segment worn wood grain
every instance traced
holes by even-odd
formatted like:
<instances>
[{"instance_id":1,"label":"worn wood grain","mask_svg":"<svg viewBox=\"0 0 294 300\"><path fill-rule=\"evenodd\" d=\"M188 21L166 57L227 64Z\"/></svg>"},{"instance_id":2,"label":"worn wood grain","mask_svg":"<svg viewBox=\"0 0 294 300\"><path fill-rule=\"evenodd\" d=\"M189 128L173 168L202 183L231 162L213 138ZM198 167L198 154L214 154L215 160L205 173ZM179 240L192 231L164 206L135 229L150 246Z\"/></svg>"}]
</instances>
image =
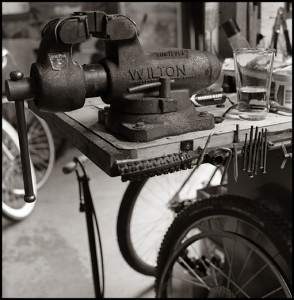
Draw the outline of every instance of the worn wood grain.
<instances>
[{"instance_id":1,"label":"worn wood grain","mask_svg":"<svg viewBox=\"0 0 294 300\"><path fill-rule=\"evenodd\" d=\"M292 128L292 116L285 113L277 114L269 113L266 120L250 122L238 118L237 110L233 110L228 114L223 122L215 125L214 129L187 133L176 136L172 136L158 139L153 141L141 143L128 142L107 132L104 128L102 124L98 123L98 109L106 106L99 98L87 99L84 107L80 109L71 112L51 114L37 111L35 107L31 105L32 109L49 123L56 128L66 137L82 152L99 167L110 176L116 176L115 164L117 161L139 159L148 159L152 158L180 152L181 141L192 140L194 150L199 147L203 148L210 133L215 133L210 142L209 147L220 147L233 143L234 133L237 123L239 126L239 137L241 144L245 139L245 133L249 134L251 125L261 128L267 128L269 132L287 131ZM221 116L230 105L228 102L223 109L212 106L199 107L197 110L202 111L204 110L217 116ZM230 95L231 101L236 101L236 95Z\"/></svg>"}]
</instances>

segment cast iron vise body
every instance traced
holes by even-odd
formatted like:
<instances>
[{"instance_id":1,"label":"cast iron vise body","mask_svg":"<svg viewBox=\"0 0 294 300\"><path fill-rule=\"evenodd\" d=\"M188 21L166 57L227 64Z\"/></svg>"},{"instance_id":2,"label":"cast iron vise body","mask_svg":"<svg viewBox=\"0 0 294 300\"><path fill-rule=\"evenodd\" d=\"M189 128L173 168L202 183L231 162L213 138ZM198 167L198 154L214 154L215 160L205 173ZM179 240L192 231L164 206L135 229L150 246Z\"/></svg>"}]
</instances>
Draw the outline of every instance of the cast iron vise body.
<instances>
[{"instance_id":1,"label":"cast iron vise body","mask_svg":"<svg viewBox=\"0 0 294 300\"><path fill-rule=\"evenodd\" d=\"M176 48L155 50L145 53L138 40L139 30L133 20L121 15L107 15L102 12L78 12L66 18L53 20L47 24L42 33L42 38L36 62L32 64L30 77L17 81L7 80L7 92L8 100L33 99L39 110L50 112L63 112L70 111L83 107L86 98L100 96L105 103L110 104L110 108L99 112L99 120L104 123L107 130L129 141L145 142L166 136L181 134L187 132L214 128L214 119L212 114L201 114L196 111L190 100L190 96L197 91L211 85L218 77L220 73L220 64L217 58L212 54L200 51ZM96 64L81 65L72 60L72 45L86 41L91 36L105 40L106 57Z\"/></svg>"},{"instance_id":2,"label":"cast iron vise body","mask_svg":"<svg viewBox=\"0 0 294 300\"><path fill-rule=\"evenodd\" d=\"M67 112L81 108L84 104L86 98L99 97L110 107L99 112L99 121L104 123L105 127L108 131L129 141L136 142L147 142L161 137L180 134L188 132L209 129L214 127L214 118L212 114L202 114L196 111L189 97L194 93L214 83L220 74L220 64L217 58L212 54L194 50L180 49L162 49L145 52L142 48L138 39L139 30L136 24L126 16L120 15L107 15L102 12L77 12L68 17L53 20L46 25L43 31L36 62L32 64L29 78L23 78L23 74L19 71L15 71L10 74L11 79L5 82L6 95L9 101L15 101L25 192L24 198L26 202L33 202L35 198L31 179L31 175L23 100L33 100L39 110L49 112ZM87 40L91 36L105 40L106 57L94 64L82 65L72 60L72 46Z\"/></svg>"}]
</instances>

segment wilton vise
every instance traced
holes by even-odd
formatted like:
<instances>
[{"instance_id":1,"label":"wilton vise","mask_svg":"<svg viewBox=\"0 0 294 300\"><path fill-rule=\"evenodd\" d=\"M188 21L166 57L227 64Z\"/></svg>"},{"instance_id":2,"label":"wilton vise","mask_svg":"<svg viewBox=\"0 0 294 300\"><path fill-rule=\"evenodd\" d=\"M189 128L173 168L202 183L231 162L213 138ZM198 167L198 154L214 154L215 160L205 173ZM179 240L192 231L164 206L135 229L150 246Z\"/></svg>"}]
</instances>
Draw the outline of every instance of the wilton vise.
<instances>
[{"instance_id":1,"label":"wilton vise","mask_svg":"<svg viewBox=\"0 0 294 300\"><path fill-rule=\"evenodd\" d=\"M5 81L6 93L9 101L15 101L17 109L19 136L25 135L24 116L21 108L24 99L33 100L39 110L49 112L66 112L81 108L84 104L86 98L101 97L104 103L111 105L105 109L100 110L98 120L103 123L109 132L128 141L137 142L147 142L161 137L214 128L214 116L208 113L204 114L198 113L189 98L192 94L214 83L219 76L221 68L218 59L212 54L200 51L174 48L153 50L147 53L143 50L138 39L139 30L135 22L123 15L108 15L103 12L95 11L89 12L77 12L67 17L53 20L46 25L42 32L42 38L39 48L36 62L32 64L29 78L23 78L23 73L15 71L11 73L11 79ZM91 36L102 39L105 43L106 57L94 64L81 65L72 59L72 44L82 43ZM27 168L29 164L27 159Z\"/></svg>"}]
</instances>

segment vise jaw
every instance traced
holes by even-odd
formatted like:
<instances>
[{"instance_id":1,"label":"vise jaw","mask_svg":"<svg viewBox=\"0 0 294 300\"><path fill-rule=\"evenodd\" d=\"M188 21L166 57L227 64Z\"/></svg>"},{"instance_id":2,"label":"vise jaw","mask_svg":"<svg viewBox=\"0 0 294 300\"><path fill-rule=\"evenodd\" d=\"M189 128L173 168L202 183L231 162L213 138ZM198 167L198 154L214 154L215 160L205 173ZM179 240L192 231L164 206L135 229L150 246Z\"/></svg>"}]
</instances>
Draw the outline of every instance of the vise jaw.
<instances>
[{"instance_id":1,"label":"vise jaw","mask_svg":"<svg viewBox=\"0 0 294 300\"><path fill-rule=\"evenodd\" d=\"M174 48L153 50L148 52L143 51L138 38L139 30L135 22L123 15L108 15L103 12L77 12L65 18L56 19L48 23L42 33L42 37L36 61L31 67L30 78L6 81L6 90L8 99L14 101L22 99L33 99L38 109L49 112L63 112L70 111L83 107L86 98L101 97L104 102L110 106L100 111L98 119L105 125L106 130L123 139L134 142L147 142L162 137L194 131L210 129L214 127L214 119L212 114L202 114L197 112L190 100L190 96L197 91L210 85L216 81L220 73L220 63L214 55L202 51ZM72 45L78 43L82 43L91 36L102 39L105 43L106 57L94 64L81 65L72 59Z\"/></svg>"}]
</instances>

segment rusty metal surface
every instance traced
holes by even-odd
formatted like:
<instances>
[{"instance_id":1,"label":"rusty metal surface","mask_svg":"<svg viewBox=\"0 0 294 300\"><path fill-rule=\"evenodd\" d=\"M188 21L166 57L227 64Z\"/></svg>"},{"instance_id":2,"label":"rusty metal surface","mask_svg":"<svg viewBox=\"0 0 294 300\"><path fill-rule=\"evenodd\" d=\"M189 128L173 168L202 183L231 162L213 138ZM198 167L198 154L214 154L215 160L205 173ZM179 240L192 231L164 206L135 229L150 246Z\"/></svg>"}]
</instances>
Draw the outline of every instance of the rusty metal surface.
<instances>
[{"instance_id":1,"label":"rusty metal surface","mask_svg":"<svg viewBox=\"0 0 294 300\"><path fill-rule=\"evenodd\" d=\"M32 64L30 78L24 78L25 85L20 82L14 83L8 80L7 89L10 100L17 100L21 97L33 99L37 108L42 111L49 112L66 112L78 109L84 105L86 97L101 97L104 102L111 105L109 111L104 114L104 125L107 130L129 141L144 142L171 135L176 135L188 132L210 129L214 127L214 116L209 114L203 116L193 109L190 98L193 93L210 85L220 76L220 63L216 56L209 53L195 50L167 48L145 52L142 48L138 38L139 34L139 29L134 21L123 15L108 15L103 12L93 12L78 12L66 17L51 21L44 28L36 62ZM105 43L106 57L95 64L82 66L72 60L72 46L77 43L82 43L91 36L102 39ZM144 124L139 130L137 123Z\"/></svg>"}]
</instances>

